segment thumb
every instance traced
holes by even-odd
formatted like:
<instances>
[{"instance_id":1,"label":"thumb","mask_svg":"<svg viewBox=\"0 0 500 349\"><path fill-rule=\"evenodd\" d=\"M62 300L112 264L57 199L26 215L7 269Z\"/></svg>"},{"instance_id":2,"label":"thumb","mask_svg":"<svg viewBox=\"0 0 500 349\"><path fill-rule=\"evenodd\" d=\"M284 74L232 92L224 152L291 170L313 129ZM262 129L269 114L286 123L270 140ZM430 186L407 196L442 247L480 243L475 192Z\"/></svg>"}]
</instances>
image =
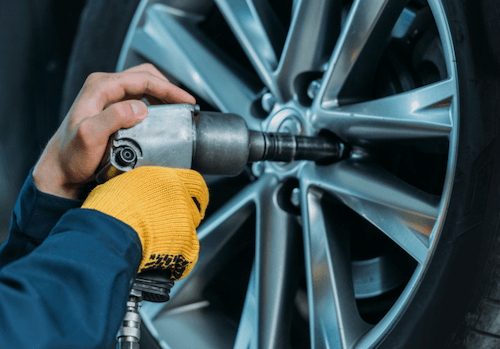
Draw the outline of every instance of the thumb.
<instances>
[{"instance_id":1,"label":"thumb","mask_svg":"<svg viewBox=\"0 0 500 349\"><path fill-rule=\"evenodd\" d=\"M147 116L148 112L146 104L138 100L131 100L127 101L124 101L112 104L101 112L90 119L93 125L94 132L97 137L105 137L107 138L117 131L123 128L129 128L141 122Z\"/></svg>"}]
</instances>

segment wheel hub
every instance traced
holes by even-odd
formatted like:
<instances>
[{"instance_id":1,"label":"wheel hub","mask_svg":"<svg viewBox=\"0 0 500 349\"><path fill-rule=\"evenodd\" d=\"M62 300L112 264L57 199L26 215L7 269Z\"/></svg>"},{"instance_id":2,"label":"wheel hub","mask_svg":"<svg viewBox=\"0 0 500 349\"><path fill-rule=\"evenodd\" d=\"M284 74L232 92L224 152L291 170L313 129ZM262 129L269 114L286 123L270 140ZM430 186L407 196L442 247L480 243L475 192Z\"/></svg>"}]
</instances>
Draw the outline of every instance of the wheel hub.
<instances>
[{"instance_id":1,"label":"wheel hub","mask_svg":"<svg viewBox=\"0 0 500 349\"><path fill-rule=\"evenodd\" d=\"M267 126L266 130L267 132L290 133L296 135L301 135L305 134L305 127L303 126L303 122L299 112L291 108L287 107L280 110L270 117L270 121Z\"/></svg>"},{"instance_id":2,"label":"wheel hub","mask_svg":"<svg viewBox=\"0 0 500 349\"><path fill-rule=\"evenodd\" d=\"M296 135L305 135L306 133L305 121L301 113L297 109L287 105L281 108L275 108L276 112L269 115L264 126L265 132L278 133L288 133ZM277 174L281 177L284 175L288 176L293 174L301 161L293 161L291 162L266 162L265 172ZM258 164L259 167L263 168L265 164Z\"/></svg>"}]
</instances>

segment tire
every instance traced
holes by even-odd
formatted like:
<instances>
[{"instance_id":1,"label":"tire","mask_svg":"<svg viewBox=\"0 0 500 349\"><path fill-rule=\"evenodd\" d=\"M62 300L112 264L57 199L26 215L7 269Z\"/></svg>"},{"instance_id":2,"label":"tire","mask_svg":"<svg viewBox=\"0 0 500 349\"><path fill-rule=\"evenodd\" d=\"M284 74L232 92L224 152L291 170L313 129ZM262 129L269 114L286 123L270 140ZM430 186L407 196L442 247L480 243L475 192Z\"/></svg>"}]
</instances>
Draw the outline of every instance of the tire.
<instances>
[{"instance_id":1,"label":"tire","mask_svg":"<svg viewBox=\"0 0 500 349\"><path fill-rule=\"evenodd\" d=\"M180 11L173 12L159 3L152 7L145 1L89 0L85 9L68 71L62 110L67 110L87 76L94 71L112 71L150 60L161 67L169 78L195 94L202 108L242 113L251 128L338 136L352 146L352 157L334 164L255 164L237 178L209 180L212 211L199 231L202 249L197 268L173 289L172 300L165 305L145 304L142 309L143 320L160 347L167 347L353 348L500 348L500 327L495 320L500 314L499 223L500 164L496 156L500 150L497 115L500 91L496 1L392 1L362 52L339 44L357 37L342 35L332 57L338 31L332 23L363 32L372 12L384 1L359 2L337 6L332 2L314 3L324 9L308 18L307 26L290 23L290 13L308 2L269 1L270 6L256 5L265 23L276 27L258 27L269 33L270 41L257 41L265 47L259 52L230 2L219 1L219 10L208 1L166 2ZM281 26L312 30L318 22L316 34L298 41L314 49L315 56L292 56L305 65L296 69L292 58L276 85L266 66L276 64L271 57L258 54L280 52L286 46ZM347 71L335 67L348 64L347 56L352 58L352 75L346 74L342 85L331 83ZM413 115L411 128L400 122L382 123L398 115ZM228 27L239 29L243 51ZM214 56L221 65L210 65ZM328 23L328 34L320 27ZM353 14L364 14L362 21ZM325 63L340 58L325 68Z\"/></svg>"}]
</instances>

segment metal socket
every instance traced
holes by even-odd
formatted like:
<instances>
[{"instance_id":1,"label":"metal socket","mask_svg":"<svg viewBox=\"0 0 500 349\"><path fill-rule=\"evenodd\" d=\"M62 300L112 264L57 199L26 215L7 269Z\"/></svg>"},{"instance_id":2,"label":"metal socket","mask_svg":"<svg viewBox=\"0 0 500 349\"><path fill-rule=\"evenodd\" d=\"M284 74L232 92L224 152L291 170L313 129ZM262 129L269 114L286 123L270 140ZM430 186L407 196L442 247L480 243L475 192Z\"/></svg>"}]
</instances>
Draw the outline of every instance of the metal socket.
<instances>
[{"instance_id":1,"label":"metal socket","mask_svg":"<svg viewBox=\"0 0 500 349\"><path fill-rule=\"evenodd\" d=\"M240 115L212 112L202 112L194 117L196 133L195 131L194 153L193 157L192 168L204 174L221 175L236 175L242 172L249 159L250 147L250 133L244 119Z\"/></svg>"}]
</instances>

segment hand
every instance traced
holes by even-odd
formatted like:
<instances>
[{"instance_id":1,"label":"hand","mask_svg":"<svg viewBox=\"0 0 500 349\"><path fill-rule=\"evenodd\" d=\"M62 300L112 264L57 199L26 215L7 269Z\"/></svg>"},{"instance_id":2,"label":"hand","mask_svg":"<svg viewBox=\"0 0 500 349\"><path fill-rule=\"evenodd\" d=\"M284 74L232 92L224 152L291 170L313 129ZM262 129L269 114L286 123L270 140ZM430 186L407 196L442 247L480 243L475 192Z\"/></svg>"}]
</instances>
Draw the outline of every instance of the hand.
<instances>
[{"instance_id":1,"label":"hand","mask_svg":"<svg viewBox=\"0 0 500 349\"><path fill-rule=\"evenodd\" d=\"M189 274L198 259L199 243L196 230L204 216L209 197L208 190L202 176L194 170L166 168L162 167L140 167L115 177L103 184L96 187L87 198L81 208L98 210L126 223L136 231L142 244L142 257L138 272L149 270L167 270L171 279L178 280Z\"/></svg>"},{"instance_id":2,"label":"hand","mask_svg":"<svg viewBox=\"0 0 500 349\"><path fill-rule=\"evenodd\" d=\"M138 99L144 98L165 103L196 103L195 99L185 91L172 84L151 64L144 64L132 68L120 73L94 73L89 76L64 120L44 150L33 171L33 179L35 184L40 191L54 195L74 199L78 198L82 185L94 179L96 170L100 164L109 141L109 137L119 129L131 127L143 120L147 115L147 106Z\"/></svg>"}]
</instances>

